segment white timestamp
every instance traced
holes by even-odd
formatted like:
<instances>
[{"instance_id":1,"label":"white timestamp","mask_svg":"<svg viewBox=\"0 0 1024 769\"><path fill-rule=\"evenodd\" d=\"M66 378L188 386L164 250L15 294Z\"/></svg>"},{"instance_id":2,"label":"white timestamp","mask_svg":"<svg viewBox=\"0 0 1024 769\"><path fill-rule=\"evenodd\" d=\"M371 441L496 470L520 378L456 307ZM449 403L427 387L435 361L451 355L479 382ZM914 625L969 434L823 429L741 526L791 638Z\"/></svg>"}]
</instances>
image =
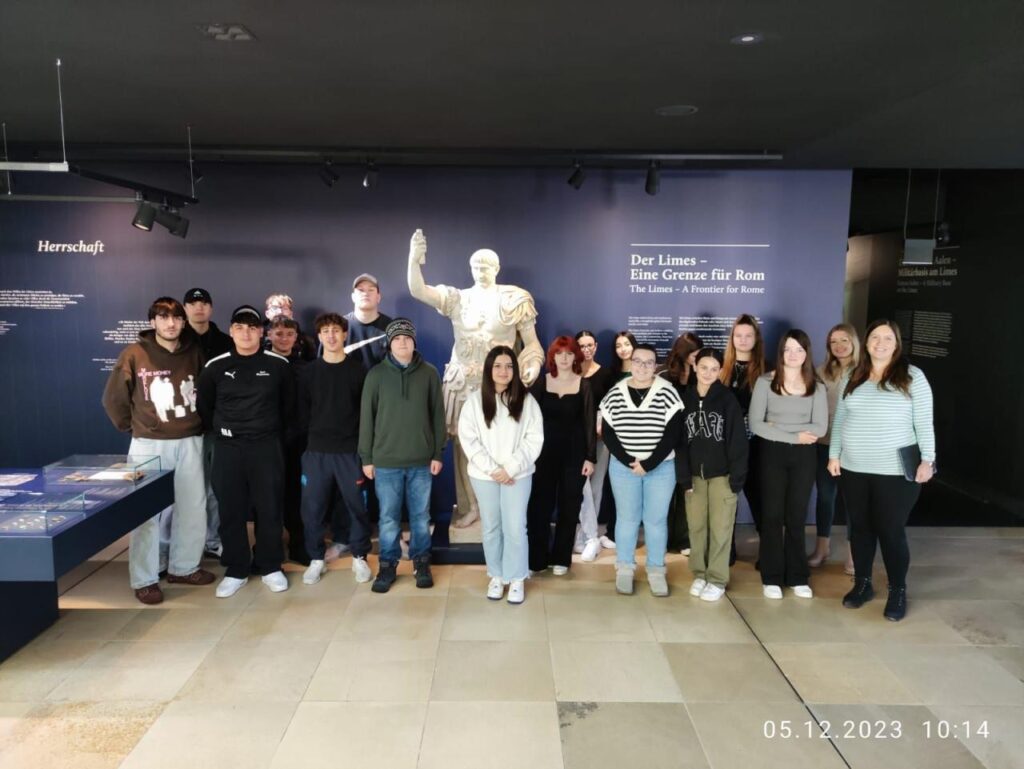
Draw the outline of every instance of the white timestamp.
<instances>
[{"instance_id":1,"label":"white timestamp","mask_svg":"<svg viewBox=\"0 0 1024 769\"><path fill-rule=\"evenodd\" d=\"M834 723L827 720L816 721L812 720L796 721L795 720L764 720L762 732L765 739L819 739L834 740L901 739L907 730L901 720L846 720ZM988 738L990 733L988 720L978 722L966 721L928 720L919 723L925 739L955 739Z\"/></svg>"}]
</instances>

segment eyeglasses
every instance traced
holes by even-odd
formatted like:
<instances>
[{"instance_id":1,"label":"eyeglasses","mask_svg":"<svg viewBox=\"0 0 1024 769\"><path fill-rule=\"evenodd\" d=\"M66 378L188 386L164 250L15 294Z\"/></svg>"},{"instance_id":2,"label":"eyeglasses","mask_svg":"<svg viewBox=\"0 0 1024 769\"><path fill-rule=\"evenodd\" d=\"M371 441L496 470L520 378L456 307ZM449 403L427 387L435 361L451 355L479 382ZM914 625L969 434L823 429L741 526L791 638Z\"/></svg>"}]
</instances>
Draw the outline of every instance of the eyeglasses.
<instances>
[{"instance_id":1,"label":"eyeglasses","mask_svg":"<svg viewBox=\"0 0 1024 769\"><path fill-rule=\"evenodd\" d=\"M596 348L596 344L580 344L579 346L581 350L595 349Z\"/></svg>"},{"instance_id":2,"label":"eyeglasses","mask_svg":"<svg viewBox=\"0 0 1024 769\"><path fill-rule=\"evenodd\" d=\"M653 360L643 360L632 358L631 362L634 367L645 368L654 368L657 362Z\"/></svg>"}]
</instances>

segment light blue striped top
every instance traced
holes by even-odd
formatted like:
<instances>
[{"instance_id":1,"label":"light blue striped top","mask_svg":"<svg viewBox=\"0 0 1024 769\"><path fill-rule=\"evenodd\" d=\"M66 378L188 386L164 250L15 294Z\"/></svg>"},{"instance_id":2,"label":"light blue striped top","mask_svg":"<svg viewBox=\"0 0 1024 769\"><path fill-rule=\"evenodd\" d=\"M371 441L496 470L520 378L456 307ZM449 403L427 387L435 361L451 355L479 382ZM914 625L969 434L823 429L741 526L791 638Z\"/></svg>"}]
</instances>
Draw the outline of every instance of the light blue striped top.
<instances>
[{"instance_id":1,"label":"light blue striped top","mask_svg":"<svg viewBox=\"0 0 1024 769\"><path fill-rule=\"evenodd\" d=\"M919 444L923 461L935 461L935 438L933 422L933 400L931 388L923 372L915 366L910 366L911 385L909 397L899 390L880 389L876 383L867 380L847 397L842 396L851 373L844 374L839 384L839 399L831 429L830 459L838 458L842 468L857 472L885 475L904 475L898 450L908 445Z\"/></svg>"}]
</instances>

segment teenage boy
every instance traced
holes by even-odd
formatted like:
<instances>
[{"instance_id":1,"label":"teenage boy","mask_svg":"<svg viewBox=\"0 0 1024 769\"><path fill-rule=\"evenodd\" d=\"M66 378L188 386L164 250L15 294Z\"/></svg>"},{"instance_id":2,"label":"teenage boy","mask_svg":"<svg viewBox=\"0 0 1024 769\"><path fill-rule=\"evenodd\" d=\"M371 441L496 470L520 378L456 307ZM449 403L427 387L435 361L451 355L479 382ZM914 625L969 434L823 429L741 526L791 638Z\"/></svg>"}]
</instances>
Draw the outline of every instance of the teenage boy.
<instances>
[{"instance_id":1,"label":"teenage boy","mask_svg":"<svg viewBox=\"0 0 1024 769\"><path fill-rule=\"evenodd\" d=\"M362 395L359 440L359 451L366 476L374 480L380 504L379 538L380 560L378 575L372 587L373 592L386 593L395 581L397 565L401 555L399 543L403 497L408 507L411 534L410 557L413 561L417 588L428 588L434 586L430 568L431 538L429 527L429 507L432 478L442 470L441 458L447 437L440 379L436 368L426 362L415 348L415 329L411 321L400 317L389 324L386 333L389 352L385 360L368 372Z\"/></svg>"},{"instance_id":2,"label":"teenage boy","mask_svg":"<svg viewBox=\"0 0 1024 769\"><path fill-rule=\"evenodd\" d=\"M308 416L308 444L302 459L303 492L302 497L302 517L306 535L306 545L311 561L303 577L304 584L315 585L326 571L323 522L336 488L340 491L344 504L338 507L350 516L350 546L353 554L352 571L357 582L368 582L372 575L365 556L370 552L370 523L366 513L362 493L364 478L358 451L360 406L366 372L357 357L345 355L344 347L349 322L337 313L327 313L316 318L315 324L323 356L302 370L299 385L301 413Z\"/></svg>"},{"instance_id":3,"label":"teenage boy","mask_svg":"<svg viewBox=\"0 0 1024 769\"><path fill-rule=\"evenodd\" d=\"M306 551L302 518L300 513L302 490L302 455L306 448L307 438L304 421L297 419L285 425L284 440L285 476L284 527L288 534L288 554L289 560L308 566L311 558ZM270 321L268 334L271 344L271 351L285 358L292 365L297 381L299 372L308 362L299 355L299 324L291 318L281 314Z\"/></svg>"},{"instance_id":4,"label":"teenage boy","mask_svg":"<svg viewBox=\"0 0 1024 769\"><path fill-rule=\"evenodd\" d=\"M288 294L272 294L266 298L263 326L266 336L263 345L265 349L272 350L272 340L270 335L271 325L276 318L285 318L294 320L294 302ZM295 353L305 360L314 360L317 356L316 344L302 333L296 320L297 338L295 345Z\"/></svg>"},{"instance_id":5,"label":"teenage boy","mask_svg":"<svg viewBox=\"0 0 1024 769\"><path fill-rule=\"evenodd\" d=\"M285 359L273 352L261 350L262 320L259 311L248 305L241 305L231 315L230 333L235 349L208 362L200 377L198 406L204 425L215 430L217 441L213 463L213 487L219 503L221 520L220 533L223 549L221 560L227 571L216 591L217 597L228 598L246 584L250 573L258 573L271 591L280 592L289 588L283 571L282 516L284 488L283 430L293 417L295 393L293 371ZM250 550L246 520L250 509L254 511L256 540L254 552Z\"/></svg>"},{"instance_id":6,"label":"teenage boy","mask_svg":"<svg viewBox=\"0 0 1024 769\"><path fill-rule=\"evenodd\" d=\"M136 598L144 604L159 604L165 599L159 585L161 554L161 533L169 531L169 548L167 552L167 582L202 586L214 582L214 575L200 568L206 525L202 424L196 405L195 387L202 367L202 354L193 332L187 327L185 308L174 298L160 296L147 311L151 329L140 332L138 341L123 349L109 377L102 398L103 407L116 428L133 434L128 454L136 456L159 455L161 470L174 469L174 505L146 521L131 532L129 543L129 576Z\"/></svg>"},{"instance_id":7,"label":"teenage boy","mask_svg":"<svg viewBox=\"0 0 1024 769\"><path fill-rule=\"evenodd\" d=\"M234 347L229 335L220 330L212 320L212 297L206 289L197 286L186 292L183 302L189 325L197 336L199 345L204 355L204 362L230 351ZM213 434L208 432L203 435L203 467L206 480L206 504L207 524L205 542L205 554L212 557L219 558L222 552L219 534L219 515L216 498L211 485L213 452L215 441Z\"/></svg>"},{"instance_id":8,"label":"teenage boy","mask_svg":"<svg viewBox=\"0 0 1024 769\"><path fill-rule=\"evenodd\" d=\"M344 316L349 324L346 352L360 358L364 367L368 371L385 358L388 352L386 330L391 318L379 312L381 297L378 279L369 273L362 273L354 280L352 293L353 311Z\"/></svg>"}]
</instances>

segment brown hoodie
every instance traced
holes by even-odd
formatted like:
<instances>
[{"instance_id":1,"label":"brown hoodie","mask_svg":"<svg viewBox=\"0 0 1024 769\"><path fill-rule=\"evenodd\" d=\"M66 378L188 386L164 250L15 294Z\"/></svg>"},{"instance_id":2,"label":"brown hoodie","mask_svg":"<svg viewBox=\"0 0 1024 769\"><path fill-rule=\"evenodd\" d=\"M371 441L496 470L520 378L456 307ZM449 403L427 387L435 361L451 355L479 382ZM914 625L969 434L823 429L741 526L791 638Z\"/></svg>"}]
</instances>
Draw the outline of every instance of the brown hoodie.
<instances>
[{"instance_id":1,"label":"brown hoodie","mask_svg":"<svg viewBox=\"0 0 1024 769\"><path fill-rule=\"evenodd\" d=\"M159 346L153 329L140 332L139 341L126 347L121 353L107 382L102 399L103 407L116 428L122 431L131 431L133 437L166 440L195 436L202 433L201 419L196 409L197 384L202 365L202 352L193 331L186 325L179 340L179 348L173 353Z\"/></svg>"}]
</instances>

